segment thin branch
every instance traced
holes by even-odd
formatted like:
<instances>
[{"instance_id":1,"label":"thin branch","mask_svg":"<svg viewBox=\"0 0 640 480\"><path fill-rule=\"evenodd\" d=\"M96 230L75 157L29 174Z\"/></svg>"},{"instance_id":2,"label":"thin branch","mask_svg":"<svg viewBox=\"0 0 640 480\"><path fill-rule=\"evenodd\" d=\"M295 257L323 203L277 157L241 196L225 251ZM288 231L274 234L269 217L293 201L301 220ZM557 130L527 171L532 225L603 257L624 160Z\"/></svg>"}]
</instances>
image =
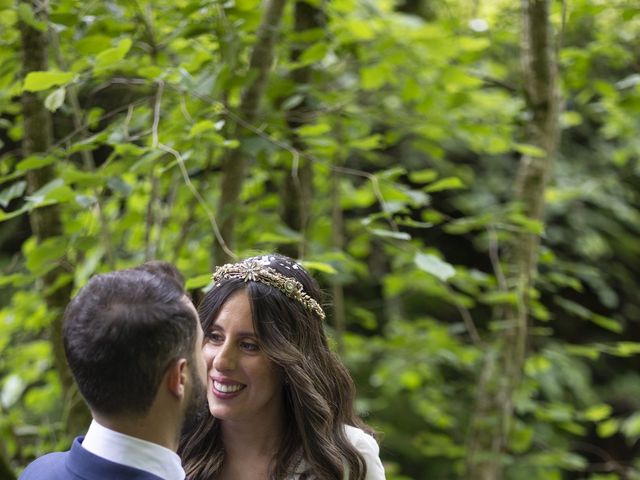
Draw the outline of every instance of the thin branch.
<instances>
[{"instance_id":1,"label":"thin branch","mask_svg":"<svg viewBox=\"0 0 640 480\"><path fill-rule=\"evenodd\" d=\"M186 119L191 123L193 122L193 119L189 112L187 108L184 94L180 94L180 107L181 111Z\"/></svg>"},{"instance_id":2,"label":"thin branch","mask_svg":"<svg viewBox=\"0 0 640 480\"><path fill-rule=\"evenodd\" d=\"M137 0L133 0L133 4L138 13L136 16L140 19L141 22L144 26L147 33L148 41L149 41L150 53L155 62L159 49L154 30L152 23L152 12L146 12L142 9ZM147 9L150 10L151 6L147 4Z\"/></svg>"},{"instance_id":3,"label":"thin branch","mask_svg":"<svg viewBox=\"0 0 640 480\"><path fill-rule=\"evenodd\" d=\"M152 129L152 148L158 148L159 138L158 131L160 119L160 115L161 103L164 87L164 81L159 81L155 99L154 108L154 113Z\"/></svg>"},{"instance_id":4,"label":"thin branch","mask_svg":"<svg viewBox=\"0 0 640 480\"><path fill-rule=\"evenodd\" d=\"M209 208L207 203L192 183L187 170L185 166L183 157L178 151L164 144L159 142L159 136L158 131L160 115L161 100L164 87L164 81L159 81L154 108L154 118L152 130L152 144L153 148L158 148L174 156L177 161L184 180L190 190L204 209L208 217L216 238L225 254L232 258L237 259L237 255L229 249L220 231L214 214Z\"/></svg>"},{"instance_id":5,"label":"thin branch","mask_svg":"<svg viewBox=\"0 0 640 480\"><path fill-rule=\"evenodd\" d=\"M222 113L228 116L240 125L255 134L275 145L286 150L292 154L294 160L294 164L299 163L299 158L302 157L319 164L319 160L314 156L306 152L301 152L293 146L266 133L226 107L216 102L223 107ZM380 204L382 211L387 214L387 218L393 230L398 231L397 225L393 220L389 208L379 187L377 177L369 172L333 165L328 165L329 169L349 175L362 177L367 179L371 182L374 193ZM210 102L216 101L207 95L199 94L194 94L198 99Z\"/></svg>"},{"instance_id":6,"label":"thin branch","mask_svg":"<svg viewBox=\"0 0 640 480\"><path fill-rule=\"evenodd\" d=\"M472 341L475 345L479 345L483 342L476 327L472 316L469 310L459 301L455 297L455 293L452 288L448 285L444 284L447 291L453 300L454 305L462 318L468 333Z\"/></svg>"},{"instance_id":7,"label":"thin branch","mask_svg":"<svg viewBox=\"0 0 640 480\"><path fill-rule=\"evenodd\" d=\"M205 211L209 220L215 236L221 247L226 254L233 259L237 259L238 257L234 252L229 249L221 234L215 218L214 214L209 207L206 201L192 183L187 170L186 169L182 155L174 149L159 142L158 148L172 155L177 161L182 174L183 178L189 189Z\"/></svg>"},{"instance_id":8,"label":"thin branch","mask_svg":"<svg viewBox=\"0 0 640 480\"><path fill-rule=\"evenodd\" d=\"M80 127L75 129L71 132L52 145L50 149L46 152L49 153L59 147L63 145L69 141L79 133L86 129L89 123L83 123ZM117 108L101 116L98 120L105 120L110 118L127 109L132 105L141 105L147 101L148 97L146 96L136 101L131 103Z\"/></svg>"},{"instance_id":9,"label":"thin branch","mask_svg":"<svg viewBox=\"0 0 640 480\"><path fill-rule=\"evenodd\" d=\"M173 246L172 250L173 254L172 262L175 263L179 257L179 254L186 241L188 237L189 232L194 222L195 214L196 209L195 208L198 202L198 198L195 196L190 197L190 202L187 207L188 214L187 218L183 223L177 240Z\"/></svg>"},{"instance_id":10,"label":"thin branch","mask_svg":"<svg viewBox=\"0 0 640 480\"><path fill-rule=\"evenodd\" d=\"M159 194L158 195L159 185L159 179L152 168L151 175L151 187L150 198L147 204L147 208L145 224L145 230L144 241L145 261L148 261L154 258L155 254L151 238L153 229L156 222L155 208Z\"/></svg>"},{"instance_id":11,"label":"thin branch","mask_svg":"<svg viewBox=\"0 0 640 480\"><path fill-rule=\"evenodd\" d=\"M95 188L94 193L96 197L97 212L101 228L100 238L104 246L108 265L111 269L115 269L115 260L109 227L109 223L102 207L101 198L101 193Z\"/></svg>"},{"instance_id":12,"label":"thin branch","mask_svg":"<svg viewBox=\"0 0 640 480\"><path fill-rule=\"evenodd\" d=\"M170 214L176 201L178 190L180 185L179 180L179 172L174 172L169 191L164 205L162 205L158 216L157 228L159 232L163 232L166 225L169 220ZM154 250L155 253L162 251L162 243L163 235L157 235Z\"/></svg>"},{"instance_id":13,"label":"thin branch","mask_svg":"<svg viewBox=\"0 0 640 480\"><path fill-rule=\"evenodd\" d=\"M567 22L568 11L567 4L566 0L561 0L561 27L558 36L556 51L556 55L558 55L562 48L563 48Z\"/></svg>"},{"instance_id":14,"label":"thin branch","mask_svg":"<svg viewBox=\"0 0 640 480\"><path fill-rule=\"evenodd\" d=\"M488 85L496 86L501 88L513 94L518 94L519 90L515 87L501 80L494 77L490 76L483 72L477 71L472 69L468 71L471 75L481 80Z\"/></svg>"},{"instance_id":15,"label":"thin branch","mask_svg":"<svg viewBox=\"0 0 640 480\"><path fill-rule=\"evenodd\" d=\"M123 127L124 135L125 135L125 139L129 140L130 139L129 126L133 116L134 109L133 104L129 104Z\"/></svg>"},{"instance_id":16,"label":"thin branch","mask_svg":"<svg viewBox=\"0 0 640 480\"><path fill-rule=\"evenodd\" d=\"M394 231L398 231L399 230L397 225L393 219L391 212L383 195L380 189L378 179L375 175L368 172L358 170L346 167L338 166L330 166L331 169L349 175L362 177L367 179L371 182L374 194L381 206L381 208ZM315 157L310 156L308 157L316 161Z\"/></svg>"},{"instance_id":17,"label":"thin branch","mask_svg":"<svg viewBox=\"0 0 640 480\"><path fill-rule=\"evenodd\" d=\"M498 284L501 290L506 291L508 290L508 285L503 271L500 263L499 252L499 246L496 234L492 225L487 229L489 237L489 255L493 270L495 274L498 281Z\"/></svg>"}]
</instances>

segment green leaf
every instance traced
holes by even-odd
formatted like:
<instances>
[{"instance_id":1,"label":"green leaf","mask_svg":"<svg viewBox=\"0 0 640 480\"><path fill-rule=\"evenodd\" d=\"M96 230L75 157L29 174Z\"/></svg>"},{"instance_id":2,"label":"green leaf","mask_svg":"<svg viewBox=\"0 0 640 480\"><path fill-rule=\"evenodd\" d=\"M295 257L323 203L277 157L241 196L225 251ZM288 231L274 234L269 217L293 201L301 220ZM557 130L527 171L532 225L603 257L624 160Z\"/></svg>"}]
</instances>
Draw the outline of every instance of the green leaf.
<instances>
[{"instance_id":1,"label":"green leaf","mask_svg":"<svg viewBox=\"0 0 640 480\"><path fill-rule=\"evenodd\" d=\"M44 203L48 204L69 201L74 199L74 192L66 185L64 183L63 179L58 178L46 184L41 189L26 197L33 206L40 206Z\"/></svg>"},{"instance_id":2,"label":"green leaf","mask_svg":"<svg viewBox=\"0 0 640 480\"><path fill-rule=\"evenodd\" d=\"M15 374L11 374L4 380L2 390L0 393L0 402L5 410L7 409L17 402L26 386L25 383L19 375Z\"/></svg>"},{"instance_id":3,"label":"green leaf","mask_svg":"<svg viewBox=\"0 0 640 480\"><path fill-rule=\"evenodd\" d=\"M84 252L84 260L78 265L76 265L74 273L75 281L75 285L83 285L86 283L90 276L96 273L101 262L104 257L105 250L102 245L98 245Z\"/></svg>"},{"instance_id":4,"label":"green leaf","mask_svg":"<svg viewBox=\"0 0 640 480\"><path fill-rule=\"evenodd\" d=\"M526 360L525 365L525 371L529 376L533 376L541 374L549 370L552 366L551 362L545 357L541 355L533 355Z\"/></svg>"},{"instance_id":5,"label":"green leaf","mask_svg":"<svg viewBox=\"0 0 640 480\"><path fill-rule=\"evenodd\" d=\"M375 38L375 32L371 25L371 22L363 19L357 19L353 18L346 21L345 24L346 28L351 31L350 32L354 40L361 41L371 40Z\"/></svg>"},{"instance_id":6,"label":"green leaf","mask_svg":"<svg viewBox=\"0 0 640 480\"><path fill-rule=\"evenodd\" d=\"M511 435L510 444L510 448L516 453L523 453L528 450L531 445L534 435L534 430L532 427L524 425L517 425L513 430Z\"/></svg>"},{"instance_id":7,"label":"green leaf","mask_svg":"<svg viewBox=\"0 0 640 480\"><path fill-rule=\"evenodd\" d=\"M438 172L432 169L423 169L425 170L414 171L410 172L409 177L412 182L417 183L430 183L434 181L438 176Z\"/></svg>"},{"instance_id":8,"label":"green leaf","mask_svg":"<svg viewBox=\"0 0 640 480\"><path fill-rule=\"evenodd\" d=\"M307 270L316 271L328 274L334 275L338 273L337 271L331 264L323 262L305 261L301 263Z\"/></svg>"},{"instance_id":9,"label":"green leaf","mask_svg":"<svg viewBox=\"0 0 640 480\"><path fill-rule=\"evenodd\" d=\"M527 144L517 143L513 146L515 150L523 155L531 157L540 158L545 158L546 154L545 150L539 147L533 145Z\"/></svg>"},{"instance_id":10,"label":"green leaf","mask_svg":"<svg viewBox=\"0 0 640 480\"><path fill-rule=\"evenodd\" d=\"M385 84L386 80L386 70L380 65L376 65L374 66L366 67L362 68L360 72L361 76L361 84L363 89L368 90L373 90L377 89L381 87Z\"/></svg>"},{"instance_id":11,"label":"green leaf","mask_svg":"<svg viewBox=\"0 0 640 480\"><path fill-rule=\"evenodd\" d=\"M401 176L406 174L406 169L403 167L395 167L380 171L378 171L375 175L384 180L393 181L397 180Z\"/></svg>"},{"instance_id":12,"label":"green leaf","mask_svg":"<svg viewBox=\"0 0 640 480\"><path fill-rule=\"evenodd\" d=\"M66 88L62 87L55 90L49 94L46 98L44 102L45 107L51 112L55 112L64 102L65 97L66 93Z\"/></svg>"},{"instance_id":13,"label":"green leaf","mask_svg":"<svg viewBox=\"0 0 640 480\"><path fill-rule=\"evenodd\" d=\"M607 404L600 404L593 406L589 407L583 414L585 420L594 422L598 422L604 420L610 416L612 412L611 406Z\"/></svg>"},{"instance_id":14,"label":"green leaf","mask_svg":"<svg viewBox=\"0 0 640 480\"><path fill-rule=\"evenodd\" d=\"M566 352L572 355L583 357L593 360L597 360L600 356L602 352L600 348L596 347L580 345L566 345L565 348Z\"/></svg>"},{"instance_id":15,"label":"green leaf","mask_svg":"<svg viewBox=\"0 0 640 480\"><path fill-rule=\"evenodd\" d=\"M0 205L4 208L8 207L10 201L23 195L26 189L27 182L22 180L18 181L0 192Z\"/></svg>"},{"instance_id":16,"label":"green leaf","mask_svg":"<svg viewBox=\"0 0 640 480\"><path fill-rule=\"evenodd\" d=\"M575 315L580 318L588 320L601 327L616 333L620 333L623 331L623 327L617 320L600 315L593 312L584 306L570 300L561 298L557 298L556 303L570 313Z\"/></svg>"},{"instance_id":17,"label":"green leaf","mask_svg":"<svg viewBox=\"0 0 640 480\"><path fill-rule=\"evenodd\" d=\"M296 243L300 241L300 237L294 231L288 232L278 232L264 231L259 234L257 238L257 243L284 244L292 244Z\"/></svg>"},{"instance_id":18,"label":"green leaf","mask_svg":"<svg viewBox=\"0 0 640 480\"><path fill-rule=\"evenodd\" d=\"M567 111L562 113L560 118L560 122L563 128L568 128L582 124L583 120L581 115L577 112L573 111Z\"/></svg>"},{"instance_id":19,"label":"green leaf","mask_svg":"<svg viewBox=\"0 0 640 480\"><path fill-rule=\"evenodd\" d=\"M371 233L377 236L387 238L391 238L401 240L410 240L411 238L410 234L403 232L399 232L381 229L370 229Z\"/></svg>"},{"instance_id":20,"label":"green leaf","mask_svg":"<svg viewBox=\"0 0 640 480\"><path fill-rule=\"evenodd\" d=\"M480 301L489 305L494 305L505 304L516 305L518 301L518 297L515 292L503 291L494 291L482 295L479 299Z\"/></svg>"},{"instance_id":21,"label":"green leaf","mask_svg":"<svg viewBox=\"0 0 640 480\"><path fill-rule=\"evenodd\" d=\"M415 228L431 228L434 224L430 222L423 222L414 220L409 217L403 217L396 220L397 225Z\"/></svg>"},{"instance_id":22,"label":"green leaf","mask_svg":"<svg viewBox=\"0 0 640 480\"><path fill-rule=\"evenodd\" d=\"M29 207L25 206L19 209L8 213L0 210L0 222L6 221L19 216L28 211L28 208Z\"/></svg>"},{"instance_id":23,"label":"green leaf","mask_svg":"<svg viewBox=\"0 0 640 480\"><path fill-rule=\"evenodd\" d=\"M111 44L111 37L100 34L96 34L94 35L89 35L74 42L73 45L77 52L83 55L94 55L109 48Z\"/></svg>"},{"instance_id":24,"label":"green leaf","mask_svg":"<svg viewBox=\"0 0 640 480\"><path fill-rule=\"evenodd\" d=\"M105 69L122 60L126 56L132 45L132 40L129 38L125 38L119 42L117 46L112 48L109 48L96 55L95 64L95 69Z\"/></svg>"},{"instance_id":25,"label":"green leaf","mask_svg":"<svg viewBox=\"0 0 640 480\"><path fill-rule=\"evenodd\" d=\"M190 290L197 289L205 287L211 283L212 279L211 272L206 274L200 275L188 279L185 284L185 289Z\"/></svg>"},{"instance_id":26,"label":"green leaf","mask_svg":"<svg viewBox=\"0 0 640 480\"><path fill-rule=\"evenodd\" d=\"M619 81L615 84L616 88L621 90L635 87L640 84L640 74L634 73Z\"/></svg>"},{"instance_id":27,"label":"green leaf","mask_svg":"<svg viewBox=\"0 0 640 480\"><path fill-rule=\"evenodd\" d=\"M210 120L203 120L193 125L189 132L189 138L193 138L203 132L208 131L215 131L216 127L214 122Z\"/></svg>"},{"instance_id":28,"label":"green leaf","mask_svg":"<svg viewBox=\"0 0 640 480\"><path fill-rule=\"evenodd\" d=\"M137 70L138 74L143 77L153 80L161 77L166 71L155 65L150 65L141 68Z\"/></svg>"},{"instance_id":29,"label":"green leaf","mask_svg":"<svg viewBox=\"0 0 640 480\"><path fill-rule=\"evenodd\" d=\"M68 241L65 237L60 236L56 237L51 237L34 246L32 250L26 252L26 265L29 270L35 274L38 275L50 270L64 255L66 251Z\"/></svg>"},{"instance_id":30,"label":"green leaf","mask_svg":"<svg viewBox=\"0 0 640 480\"><path fill-rule=\"evenodd\" d=\"M303 65L307 65L318 62L324 58L327 54L329 50L329 45L323 41L316 43L304 51L299 60L299 63Z\"/></svg>"},{"instance_id":31,"label":"green leaf","mask_svg":"<svg viewBox=\"0 0 640 480\"><path fill-rule=\"evenodd\" d=\"M79 18L77 14L61 12L51 12L49 16L49 22L53 23L67 27L72 27L76 26L79 22Z\"/></svg>"},{"instance_id":32,"label":"green leaf","mask_svg":"<svg viewBox=\"0 0 640 480\"><path fill-rule=\"evenodd\" d=\"M436 192L445 190L458 189L466 187L465 186L461 179L457 177L447 177L435 182L424 188L425 192Z\"/></svg>"},{"instance_id":33,"label":"green leaf","mask_svg":"<svg viewBox=\"0 0 640 480\"><path fill-rule=\"evenodd\" d=\"M449 279L454 276L456 272L454 267L450 264L431 254L417 253L414 259L416 266L422 270L430 274L435 276L442 281L445 282Z\"/></svg>"},{"instance_id":34,"label":"green leaf","mask_svg":"<svg viewBox=\"0 0 640 480\"><path fill-rule=\"evenodd\" d=\"M640 437L640 412L636 412L622 422L621 431L624 433L626 437L635 441Z\"/></svg>"},{"instance_id":35,"label":"green leaf","mask_svg":"<svg viewBox=\"0 0 640 480\"><path fill-rule=\"evenodd\" d=\"M53 382L53 385L50 380L42 386L39 386L30 388L25 392L24 399L24 403L25 407L30 413L45 417L54 413L55 411L55 407L60 396L59 386Z\"/></svg>"},{"instance_id":36,"label":"green leaf","mask_svg":"<svg viewBox=\"0 0 640 480\"><path fill-rule=\"evenodd\" d=\"M379 134L376 134L366 137L350 142L351 147L366 151L376 149L380 147L382 143L382 136Z\"/></svg>"},{"instance_id":37,"label":"green leaf","mask_svg":"<svg viewBox=\"0 0 640 480\"><path fill-rule=\"evenodd\" d=\"M250 11L259 8L260 4L254 0L235 0L234 4L236 8L237 8L242 11Z\"/></svg>"},{"instance_id":38,"label":"green leaf","mask_svg":"<svg viewBox=\"0 0 640 480\"><path fill-rule=\"evenodd\" d=\"M31 72L25 78L23 86L23 90L33 92L46 90L54 86L60 86L68 84L75 78L76 74L72 72L48 71L37 71Z\"/></svg>"},{"instance_id":39,"label":"green leaf","mask_svg":"<svg viewBox=\"0 0 640 480\"><path fill-rule=\"evenodd\" d=\"M78 187L94 187L104 185L104 180L103 176L96 172L92 172L82 171L77 169L71 165L67 165L67 166L62 173L61 177L65 182L67 184L74 184Z\"/></svg>"},{"instance_id":40,"label":"green leaf","mask_svg":"<svg viewBox=\"0 0 640 480\"><path fill-rule=\"evenodd\" d=\"M28 157L17 164L16 169L18 171L26 171L41 168L54 162L55 162L56 158L52 156L42 156L35 155Z\"/></svg>"},{"instance_id":41,"label":"green leaf","mask_svg":"<svg viewBox=\"0 0 640 480\"><path fill-rule=\"evenodd\" d=\"M484 229L488 225L495 221L495 215L488 213L475 217L464 217L453 221L444 227L447 233L460 235L468 233L474 230Z\"/></svg>"},{"instance_id":42,"label":"green leaf","mask_svg":"<svg viewBox=\"0 0 640 480\"><path fill-rule=\"evenodd\" d=\"M511 212L508 217L511 222L529 232L536 235L542 235L544 232L544 223L539 220L533 219L519 212Z\"/></svg>"},{"instance_id":43,"label":"green leaf","mask_svg":"<svg viewBox=\"0 0 640 480\"><path fill-rule=\"evenodd\" d=\"M457 39L457 44L462 50L474 52L484 50L489 47L490 43L488 39L475 37L462 36Z\"/></svg>"},{"instance_id":44,"label":"green leaf","mask_svg":"<svg viewBox=\"0 0 640 480\"><path fill-rule=\"evenodd\" d=\"M7 285L14 285L18 286L20 281L24 281L25 275L15 273L17 274L8 275L4 275L0 276L0 287Z\"/></svg>"},{"instance_id":45,"label":"green leaf","mask_svg":"<svg viewBox=\"0 0 640 480\"><path fill-rule=\"evenodd\" d=\"M618 342L613 348L610 352L612 354L623 357L628 357L634 355L640 354L640 343L636 342Z\"/></svg>"},{"instance_id":46,"label":"green leaf","mask_svg":"<svg viewBox=\"0 0 640 480\"><path fill-rule=\"evenodd\" d=\"M331 126L327 123L319 123L317 124L305 125L297 129L297 133L301 136L306 137L313 137L322 135L331 131Z\"/></svg>"},{"instance_id":47,"label":"green leaf","mask_svg":"<svg viewBox=\"0 0 640 480\"><path fill-rule=\"evenodd\" d=\"M410 391L417 390L421 386L422 382L422 378L418 372L413 370L405 370L400 376L400 382L403 387Z\"/></svg>"},{"instance_id":48,"label":"green leaf","mask_svg":"<svg viewBox=\"0 0 640 480\"><path fill-rule=\"evenodd\" d=\"M603 438L607 438L612 436L618 431L620 426L620 422L616 419L610 419L598 424L596 429L599 437Z\"/></svg>"},{"instance_id":49,"label":"green leaf","mask_svg":"<svg viewBox=\"0 0 640 480\"><path fill-rule=\"evenodd\" d=\"M41 32L45 32L47 28L46 22L41 21L36 18L32 8L29 4L24 2L20 2L17 8L19 17L24 23Z\"/></svg>"},{"instance_id":50,"label":"green leaf","mask_svg":"<svg viewBox=\"0 0 640 480\"><path fill-rule=\"evenodd\" d=\"M301 94L295 94L288 98L282 103L281 108L283 110L287 110L295 108L303 102L305 98L305 96Z\"/></svg>"},{"instance_id":51,"label":"green leaf","mask_svg":"<svg viewBox=\"0 0 640 480\"><path fill-rule=\"evenodd\" d=\"M97 203L97 199L93 196L87 195L76 195L75 200L77 204L86 209L90 208Z\"/></svg>"},{"instance_id":52,"label":"green leaf","mask_svg":"<svg viewBox=\"0 0 640 480\"><path fill-rule=\"evenodd\" d=\"M130 195L133 189L133 187L126 181L122 177L118 176L112 176L107 180L107 184L113 191L118 193L124 197L126 197Z\"/></svg>"},{"instance_id":53,"label":"green leaf","mask_svg":"<svg viewBox=\"0 0 640 480\"><path fill-rule=\"evenodd\" d=\"M590 314L590 320L597 325L603 328L616 333L622 333L624 327L617 320L610 318L597 314Z\"/></svg>"}]
</instances>

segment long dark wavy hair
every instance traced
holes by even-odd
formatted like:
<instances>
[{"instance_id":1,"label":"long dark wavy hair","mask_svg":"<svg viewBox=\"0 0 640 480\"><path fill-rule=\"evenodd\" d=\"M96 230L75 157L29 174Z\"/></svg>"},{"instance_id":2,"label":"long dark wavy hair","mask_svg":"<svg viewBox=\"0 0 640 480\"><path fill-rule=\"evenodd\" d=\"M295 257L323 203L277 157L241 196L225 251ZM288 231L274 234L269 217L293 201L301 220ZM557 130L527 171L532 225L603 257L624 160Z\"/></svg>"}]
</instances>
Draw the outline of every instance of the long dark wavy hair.
<instances>
[{"instance_id":1,"label":"long dark wavy hair","mask_svg":"<svg viewBox=\"0 0 640 480\"><path fill-rule=\"evenodd\" d=\"M305 309L301 303L288 297L278 289L261 283L235 278L222 280L206 294L198 308L203 330L209 331L224 303L238 290L245 289L250 299L253 324L261 349L269 359L281 369L283 378L285 423L283 438L271 463L270 480L282 480L294 473L299 474L301 479L352 480L365 480L366 465L362 457L346 437L344 425L352 425L372 433L357 416L354 409L355 388L349 373L329 347L322 320L316 314ZM196 425L184 434L179 450L189 480L213 480L221 473L225 460L220 421L207 412ZM293 277L301 283L306 293L321 304L320 290L316 282L305 269L288 257L274 254L258 258L262 261L269 260L268 266L288 277Z\"/></svg>"}]
</instances>

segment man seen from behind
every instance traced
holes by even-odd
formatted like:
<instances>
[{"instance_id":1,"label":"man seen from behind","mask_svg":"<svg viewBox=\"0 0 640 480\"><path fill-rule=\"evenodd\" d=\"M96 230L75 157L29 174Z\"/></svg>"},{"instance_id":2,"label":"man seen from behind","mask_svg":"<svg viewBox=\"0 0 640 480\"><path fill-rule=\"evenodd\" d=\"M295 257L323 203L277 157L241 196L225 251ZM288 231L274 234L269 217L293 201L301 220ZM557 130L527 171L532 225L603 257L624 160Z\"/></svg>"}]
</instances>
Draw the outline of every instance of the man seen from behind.
<instances>
[{"instance_id":1,"label":"man seen from behind","mask_svg":"<svg viewBox=\"0 0 640 480\"><path fill-rule=\"evenodd\" d=\"M184 291L182 278L173 265L163 262L149 262L138 267L94 276L79 292L65 310L63 334L65 352L72 374L94 418L85 436L74 439L70 451L47 454L31 463L20 476L20 480L72 480L81 479L104 480L183 480L186 476L176 451L183 424L198 411L205 401L206 368L202 354L203 333L195 309Z\"/></svg>"}]
</instances>

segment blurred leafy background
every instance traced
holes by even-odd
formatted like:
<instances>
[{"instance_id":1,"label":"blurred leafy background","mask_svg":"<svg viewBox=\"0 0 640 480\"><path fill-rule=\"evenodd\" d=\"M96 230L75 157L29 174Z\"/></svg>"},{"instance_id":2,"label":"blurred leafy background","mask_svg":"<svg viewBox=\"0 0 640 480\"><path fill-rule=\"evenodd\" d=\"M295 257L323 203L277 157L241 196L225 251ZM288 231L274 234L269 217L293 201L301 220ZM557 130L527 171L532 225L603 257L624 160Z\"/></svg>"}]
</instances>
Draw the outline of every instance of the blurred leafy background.
<instances>
[{"instance_id":1,"label":"blurred leafy background","mask_svg":"<svg viewBox=\"0 0 640 480\"><path fill-rule=\"evenodd\" d=\"M303 260L327 292L328 330L358 384L358 410L381 435L381 454L390 480L501 479L640 479L640 393L640 281L640 5L632 0L331 0L150 0L74 0L0 1L0 477L11 480L35 456L67 446L87 425L87 413L69 377L59 345L61 309L93 273L131 266L152 258L176 262L197 302L215 264L258 252L279 251ZM548 27L550 42L546 58L558 81L552 85L526 66L527 47L539 48L537 29L527 38L527 25ZM526 163L546 159L546 180L527 198L516 187ZM552 112L554 143L531 133L539 108ZM528 80L556 89L550 105L532 103ZM531 277L518 268L517 251L533 240ZM546 8L544 18L528 24L531 5ZM528 209L528 201L543 205L544 217Z\"/></svg>"}]
</instances>

